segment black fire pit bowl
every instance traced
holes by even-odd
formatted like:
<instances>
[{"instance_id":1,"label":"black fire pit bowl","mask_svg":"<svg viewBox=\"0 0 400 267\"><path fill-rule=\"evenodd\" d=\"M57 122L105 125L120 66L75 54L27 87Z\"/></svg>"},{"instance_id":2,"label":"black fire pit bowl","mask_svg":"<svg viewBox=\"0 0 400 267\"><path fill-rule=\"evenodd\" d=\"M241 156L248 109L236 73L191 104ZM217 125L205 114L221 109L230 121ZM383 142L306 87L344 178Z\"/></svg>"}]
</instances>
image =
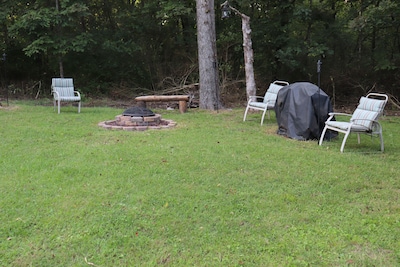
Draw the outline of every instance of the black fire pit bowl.
<instances>
[{"instance_id":1,"label":"black fire pit bowl","mask_svg":"<svg viewBox=\"0 0 400 267\"><path fill-rule=\"evenodd\" d=\"M127 109L121 114L125 116L138 117L142 117L155 116L155 113L149 109L135 106Z\"/></svg>"}]
</instances>

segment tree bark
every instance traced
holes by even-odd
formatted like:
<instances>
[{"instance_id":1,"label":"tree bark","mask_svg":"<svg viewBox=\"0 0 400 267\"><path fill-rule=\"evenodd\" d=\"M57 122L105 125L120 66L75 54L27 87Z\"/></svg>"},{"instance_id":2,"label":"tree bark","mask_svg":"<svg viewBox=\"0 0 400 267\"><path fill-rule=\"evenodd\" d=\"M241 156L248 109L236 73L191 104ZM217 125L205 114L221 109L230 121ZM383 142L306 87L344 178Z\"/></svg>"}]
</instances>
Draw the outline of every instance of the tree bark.
<instances>
[{"instance_id":1,"label":"tree bark","mask_svg":"<svg viewBox=\"0 0 400 267\"><path fill-rule=\"evenodd\" d=\"M214 0L196 0L197 22L198 55L199 67L200 107L202 109L214 110L219 108L219 89L218 66L217 59L216 38L215 23Z\"/></svg>"},{"instance_id":2,"label":"tree bark","mask_svg":"<svg viewBox=\"0 0 400 267\"><path fill-rule=\"evenodd\" d=\"M62 58L63 57L59 56L59 70L60 78L64 78L64 70Z\"/></svg>"},{"instance_id":3,"label":"tree bark","mask_svg":"<svg viewBox=\"0 0 400 267\"><path fill-rule=\"evenodd\" d=\"M256 96L256 86L254 74L254 66L253 68L254 56L252 46L251 34L250 21L250 17L247 16L243 14L241 14L242 22L243 41L244 59L245 66L246 84L246 91L248 100L251 96Z\"/></svg>"},{"instance_id":4,"label":"tree bark","mask_svg":"<svg viewBox=\"0 0 400 267\"><path fill-rule=\"evenodd\" d=\"M234 12L241 17L242 21L243 46L244 59L245 67L246 85L246 89L247 99L251 97L256 95L256 87L254 71L253 63L254 61L254 55L252 47L251 33L250 22L250 17L242 13L235 8L229 5L228 1L227 1L221 5L226 5Z\"/></svg>"},{"instance_id":5,"label":"tree bark","mask_svg":"<svg viewBox=\"0 0 400 267\"><path fill-rule=\"evenodd\" d=\"M61 55L58 58L59 68L59 72L60 78L64 78L64 70L63 63ZM57 14L58 17L59 15L59 0L55 0L55 6ZM61 34L61 26L57 25L57 32L60 36Z\"/></svg>"}]
</instances>

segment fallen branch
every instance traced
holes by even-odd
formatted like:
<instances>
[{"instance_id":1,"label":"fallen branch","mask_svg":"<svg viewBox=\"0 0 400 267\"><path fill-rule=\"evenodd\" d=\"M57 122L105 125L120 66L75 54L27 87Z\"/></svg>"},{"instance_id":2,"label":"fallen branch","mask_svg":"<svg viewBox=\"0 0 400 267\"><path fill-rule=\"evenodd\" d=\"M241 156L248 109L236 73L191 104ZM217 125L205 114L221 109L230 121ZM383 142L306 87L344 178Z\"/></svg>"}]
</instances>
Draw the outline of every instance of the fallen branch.
<instances>
[{"instance_id":1,"label":"fallen branch","mask_svg":"<svg viewBox=\"0 0 400 267\"><path fill-rule=\"evenodd\" d=\"M84 259L86 263L87 264L93 266L98 266L94 264L95 263L89 262L88 263L86 256Z\"/></svg>"},{"instance_id":2,"label":"fallen branch","mask_svg":"<svg viewBox=\"0 0 400 267\"><path fill-rule=\"evenodd\" d=\"M396 99L396 97L390 94L387 94L389 97L390 104L391 102L396 108L400 109L400 103L398 99Z\"/></svg>"}]
</instances>

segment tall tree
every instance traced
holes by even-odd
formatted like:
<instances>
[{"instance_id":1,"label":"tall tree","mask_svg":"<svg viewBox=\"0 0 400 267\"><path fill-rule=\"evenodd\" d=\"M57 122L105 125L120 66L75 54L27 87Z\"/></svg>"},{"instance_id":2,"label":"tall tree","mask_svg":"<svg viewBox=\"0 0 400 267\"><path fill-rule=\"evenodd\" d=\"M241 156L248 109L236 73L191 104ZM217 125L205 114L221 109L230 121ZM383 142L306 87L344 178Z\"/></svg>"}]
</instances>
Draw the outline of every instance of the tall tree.
<instances>
[{"instance_id":1,"label":"tall tree","mask_svg":"<svg viewBox=\"0 0 400 267\"><path fill-rule=\"evenodd\" d=\"M213 109L218 107L219 91L217 70L221 68L224 81L243 81L245 77L245 61L243 57L243 45L239 19L224 21L216 19L214 28L214 7L220 6L223 1L198 0L39 0L32 1L16 0L0 0L0 55L4 50L7 54L7 72L10 80L31 80L46 79L57 72L60 55L66 74L77 78L80 86L84 87L88 96L111 93L128 91L134 95L178 88L182 85L201 82L201 107ZM270 0L260 1L230 0L236 8L251 18L252 40L254 51L254 72L259 90L263 91L273 79L280 79L292 82L298 80L316 81L315 62L324 55L321 85L326 90L327 86L336 86L338 96L342 92L359 94L358 88L368 89L376 83L376 90L387 91L400 98L400 4L398 0ZM226 82L220 95L237 88L238 83ZM204 17L196 28L196 19L193 15L197 6ZM218 59L215 47L215 33L218 33ZM202 67L200 79L197 67ZM55 12L57 1L59 5L59 12ZM244 93L239 96L244 100Z\"/></svg>"},{"instance_id":2,"label":"tall tree","mask_svg":"<svg viewBox=\"0 0 400 267\"><path fill-rule=\"evenodd\" d=\"M62 60L63 57L70 52L83 52L91 39L88 33L84 31L81 22L81 18L89 15L87 6L83 3L77 0L73 1L65 1L60 3L56 0L55 2L43 1L37 1L32 4L28 2L26 5L26 13L16 19L10 30L10 34L25 41L25 46L24 51L27 56L42 55L52 58L56 58L60 68L60 76L64 75Z\"/></svg>"},{"instance_id":3,"label":"tall tree","mask_svg":"<svg viewBox=\"0 0 400 267\"><path fill-rule=\"evenodd\" d=\"M256 84L254 74L254 69L253 65L254 61L254 56L252 46L251 32L250 21L250 17L242 13L235 8L229 5L228 1L226 1L220 6L223 8L225 17L229 17L230 11L231 9L235 13L241 17L242 23L243 44L244 62L246 82L246 87L247 99L250 99L251 97L256 95Z\"/></svg>"},{"instance_id":4,"label":"tall tree","mask_svg":"<svg viewBox=\"0 0 400 267\"><path fill-rule=\"evenodd\" d=\"M219 89L218 66L217 58L216 39L215 23L214 0L196 0L197 20L197 29L198 51L200 86L200 108L205 109L214 110L219 108Z\"/></svg>"}]
</instances>

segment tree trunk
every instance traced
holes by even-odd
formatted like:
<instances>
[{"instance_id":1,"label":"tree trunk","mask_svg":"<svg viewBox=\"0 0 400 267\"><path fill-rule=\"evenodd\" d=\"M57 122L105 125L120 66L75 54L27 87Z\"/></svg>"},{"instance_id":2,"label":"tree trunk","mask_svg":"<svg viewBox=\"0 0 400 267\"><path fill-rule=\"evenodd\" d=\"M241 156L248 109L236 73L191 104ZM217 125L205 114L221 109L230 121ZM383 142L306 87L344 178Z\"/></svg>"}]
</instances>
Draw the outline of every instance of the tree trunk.
<instances>
[{"instance_id":1,"label":"tree trunk","mask_svg":"<svg viewBox=\"0 0 400 267\"><path fill-rule=\"evenodd\" d=\"M250 21L250 17L242 13L235 8L229 5L227 0L223 5L228 5L231 10L232 10L241 17L242 21L243 46L244 60L245 65L246 85L246 89L247 99L251 99L249 98L256 95L256 87L253 64L254 60L254 56L252 46L251 34Z\"/></svg>"},{"instance_id":2,"label":"tree trunk","mask_svg":"<svg viewBox=\"0 0 400 267\"><path fill-rule=\"evenodd\" d=\"M197 18L197 28L198 50L200 94L200 108L203 109L214 110L219 108L219 89L218 66L217 61L216 38L215 23L214 0L196 0Z\"/></svg>"},{"instance_id":3,"label":"tree trunk","mask_svg":"<svg viewBox=\"0 0 400 267\"><path fill-rule=\"evenodd\" d=\"M243 43L245 69L246 81L246 91L248 100L251 96L256 96L256 86L254 74L254 69L253 65L254 57L252 46L251 34L250 21L250 17L247 16L243 14L241 14L242 21Z\"/></svg>"},{"instance_id":4,"label":"tree trunk","mask_svg":"<svg viewBox=\"0 0 400 267\"><path fill-rule=\"evenodd\" d=\"M64 78L64 70L62 58L63 57L59 56L59 72L60 78Z\"/></svg>"},{"instance_id":5,"label":"tree trunk","mask_svg":"<svg viewBox=\"0 0 400 267\"><path fill-rule=\"evenodd\" d=\"M64 71L62 58L60 55L58 58L59 68L59 72L60 78L64 78ZM57 16L59 15L59 2L60 1L56 0L55 1ZM61 26L58 25L57 31L60 36L61 34Z\"/></svg>"}]
</instances>

